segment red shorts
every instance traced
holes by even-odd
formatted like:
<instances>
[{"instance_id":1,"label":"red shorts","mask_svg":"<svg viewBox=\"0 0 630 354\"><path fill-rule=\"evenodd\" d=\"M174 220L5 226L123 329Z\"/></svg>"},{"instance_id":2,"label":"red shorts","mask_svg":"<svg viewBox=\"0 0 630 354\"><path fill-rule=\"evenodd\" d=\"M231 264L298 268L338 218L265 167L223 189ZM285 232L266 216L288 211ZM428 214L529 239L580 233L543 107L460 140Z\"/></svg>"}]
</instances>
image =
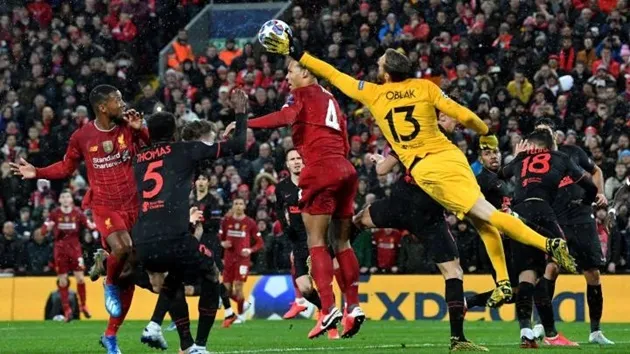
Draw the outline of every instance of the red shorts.
<instances>
[{"instance_id":1,"label":"red shorts","mask_svg":"<svg viewBox=\"0 0 630 354\"><path fill-rule=\"evenodd\" d=\"M299 186L301 190L300 208L302 212L314 215L330 215L336 218L351 218L354 213L354 201L358 185L358 175L353 165L346 159L341 158L316 162L304 167L300 175Z\"/></svg>"},{"instance_id":2,"label":"red shorts","mask_svg":"<svg viewBox=\"0 0 630 354\"><path fill-rule=\"evenodd\" d=\"M54 248L54 262L55 270L58 275L65 274L71 271L82 271L85 269L83 256L81 246L80 244L57 244Z\"/></svg>"},{"instance_id":3,"label":"red shorts","mask_svg":"<svg viewBox=\"0 0 630 354\"><path fill-rule=\"evenodd\" d=\"M251 261L231 261L226 262L224 261L224 269L222 273L223 283L232 283L236 281L245 283L249 273Z\"/></svg>"},{"instance_id":4,"label":"red shorts","mask_svg":"<svg viewBox=\"0 0 630 354\"><path fill-rule=\"evenodd\" d=\"M97 230L101 236L101 241L102 245L105 249L109 249L106 240L108 236L115 232L122 231L132 232L131 231L138 217L138 211L129 211L115 210L108 208L98 206L92 208L94 223L96 224Z\"/></svg>"}]
</instances>

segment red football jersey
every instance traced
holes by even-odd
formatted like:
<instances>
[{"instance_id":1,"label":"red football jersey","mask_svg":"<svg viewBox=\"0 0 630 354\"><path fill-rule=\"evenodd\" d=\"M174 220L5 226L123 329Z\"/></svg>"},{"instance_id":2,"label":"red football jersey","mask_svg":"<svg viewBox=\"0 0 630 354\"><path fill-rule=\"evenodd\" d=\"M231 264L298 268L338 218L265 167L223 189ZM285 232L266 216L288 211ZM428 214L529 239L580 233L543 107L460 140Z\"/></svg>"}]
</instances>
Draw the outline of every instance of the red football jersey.
<instances>
[{"instance_id":1,"label":"red football jersey","mask_svg":"<svg viewBox=\"0 0 630 354\"><path fill-rule=\"evenodd\" d=\"M388 229L380 229L373 234L373 243L375 243L377 248L377 267L387 269L397 265L397 257L402 235L398 230ZM391 231L388 234L387 231Z\"/></svg>"},{"instance_id":2,"label":"red football jersey","mask_svg":"<svg viewBox=\"0 0 630 354\"><path fill-rule=\"evenodd\" d=\"M264 243L258 230L257 223L251 218L246 216L241 219L237 219L232 216L227 216L223 219L219 236L221 241L230 241L232 245L230 248L226 248L224 252L224 259L237 260L249 260L250 257L245 257L241 255L241 251L245 248L250 248L253 254L254 253L263 248Z\"/></svg>"},{"instance_id":3,"label":"red football jersey","mask_svg":"<svg viewBox=\"0 0 630 354\"><path fill-rule=\"evenodd\" d=\"M82 158L86 163L90 190L85 197L89 206L96 206L105 207L117 210L130 211L137 209L138 205L136 186L132 164L132 159L139 147L140 142L148 143L148 131L144 128L138 131L125 124L116 126L108 131L101 130L92 122L85 125L73 133L70 139L64 160L43 168L37 168L37 178L60 179L69 177L76 169Z\"/></svg>"},{"instance_id":4,"label":"red football jersey","mask_svg":"<svg viewBox=\"0 0 630 354\"><path fill-rule=\"evenodd\" d=\"M337 157L346 158L349 152L349 147L346 118L342 113L336 100L332 94L319 85L314 84L305 87L294 89L281 110L256 119L248 120L248 127L255 128L275 128L286 125L292 125L292 137L294 145L307 165L316 161Z\"/></svg>"},{"instance_id":5,"label":"red football jersey","mask_svg":"<svg viewBox=\"0 0 630 354\"><path fill-rule=\"evenodd\" d=\"M49 230L47 226L47 222L54 222L54 226L52 227L52 231L54 238L54 243L55 247L64 247L70 245L80 245L80 232L82 228L88 228L87 216L78 208L74 207L68 213L64 213L61 208L57 208L51 211L46 223L45 222L42 228L42 233L46 234Z\"/></svg>"}]
</instances>

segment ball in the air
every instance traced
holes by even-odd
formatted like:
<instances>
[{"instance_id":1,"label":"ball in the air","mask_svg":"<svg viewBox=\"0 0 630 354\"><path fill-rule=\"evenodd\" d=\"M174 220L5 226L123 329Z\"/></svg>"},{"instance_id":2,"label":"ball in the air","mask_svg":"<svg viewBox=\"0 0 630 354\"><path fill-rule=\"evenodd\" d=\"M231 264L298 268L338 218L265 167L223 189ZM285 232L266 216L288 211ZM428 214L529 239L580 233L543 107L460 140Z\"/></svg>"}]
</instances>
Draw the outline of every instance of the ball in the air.
<instances>
[{"instance_id":1,"label":"ball in the air","mask_svg":"<svg viewBox=\"0 0 630 354\"><path fill-rule=\"evenodd\" d=\"M275 20L270 20L264 23L260 29L258 33L258 38L259 42L263 45L263 47L267 48L265 44L265 39L269 37L271 33L273 33L278 36L282 38L287 38L287 31L291 36L292 33L289 25L282 21L274 19Z\"/></svg>"}]
</instances>

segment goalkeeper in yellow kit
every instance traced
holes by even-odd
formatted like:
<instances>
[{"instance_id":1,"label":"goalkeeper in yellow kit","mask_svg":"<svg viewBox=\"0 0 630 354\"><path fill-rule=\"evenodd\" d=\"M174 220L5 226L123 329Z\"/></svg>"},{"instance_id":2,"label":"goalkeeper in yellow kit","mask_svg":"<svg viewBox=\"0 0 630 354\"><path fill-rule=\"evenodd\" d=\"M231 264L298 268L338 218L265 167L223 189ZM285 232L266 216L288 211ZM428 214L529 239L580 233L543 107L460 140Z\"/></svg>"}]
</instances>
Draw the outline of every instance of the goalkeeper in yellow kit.
<instances>
[{"instance_id":1,"label":"goalkeeper in yellow kit","mask_svg":"<svg viewBox=\"0 0 630 354\"><path fill-rule=\"evenodd\" d=\"M561 239L548 239L534 231L514 216L498 211L483 196L472 171L463 153L445 137L438 127L436 109L456 119L464 125L482 135L488 134L488 127L476 114L452 100L435 84L427 80L413 78L411 61L404 55L390 48L378 59L380 84L357 80L339 71L332 66L302 51L298 43L294 43L290 33L282 37L273 34L265 40L265 46L269 52L290 56L311 72L327 80L345 94L365 105L371 112L387 140L420 187L435 200L461 218L467 216L480 234L497 275L497 288L487 304L491 306L498 306L511 298L512 292L509 280L499 231L517 241L537 248L551 255L566 269L571 272L577 271L575 261L570 255L565 241Z\"/></svg>"}]
</instances>

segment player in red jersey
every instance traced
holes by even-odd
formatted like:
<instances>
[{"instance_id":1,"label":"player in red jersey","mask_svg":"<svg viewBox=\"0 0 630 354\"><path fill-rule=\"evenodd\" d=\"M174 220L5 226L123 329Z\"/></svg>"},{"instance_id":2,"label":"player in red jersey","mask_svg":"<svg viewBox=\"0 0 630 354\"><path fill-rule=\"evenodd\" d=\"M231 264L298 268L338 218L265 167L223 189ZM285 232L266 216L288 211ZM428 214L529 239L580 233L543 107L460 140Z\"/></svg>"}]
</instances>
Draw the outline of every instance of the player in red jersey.
<instances>
[{"instance_id":1,"label":"player in red jersey","mask_svg":"<svg viewBox=\"0 0 630 354\"><path fill-rule=\"evenodd\" d=\"M71 194L69 190L63 190L59 197L60 207L51 211L49 216L42 228L42 234L52 232L54 239L54 260L55 268L58 278L58 288L66 322L72 320L72 310L70 305L68 289L69 285L68 280L68 272L72 271L77 282L77 290L81 304L80 309L86 318L90 318L91 316L86 303L86 289L84 279L84 263L80 238L82 228L95 229L96 227L93 223L89 221L83 212L78 208L74 206L74 202Z\"/></svg>"},{"instance_id":2,"label":"player in red jersey","mask_svg":"<svg viewBox=\"0 0 630 354\"><path fill-rule=\"evenodd\" d=\"M89 98L96 117L94 121L80 128L72 134L63 160L43 168L36 168L23 159L17 164L11 165L14 172L28 179L36 178L63 179L71 176L81 161L85 160L90 188L84 199L83 206L92 209L95 223L100 234L103 246L111 251L107 260L107 277L105 283L105 306L110 316L109 322L102 343L110 353L118 353L116 334L125 317L131 303L134 287L133 282L119 289L118 281L124 266L132 252L132 240L129 233L138 216L136 183L132 166L132 159L141 143L149 142L148 130L142 126L142 116L134 110L124 111L126 106L118 89L108 85L98 85L91 92Z\"/></svg>"},{"instance_id":3,"label":"player in red jersey","mask_svg":"<svg viewBox=\"0 0 630 354\"><path fill-rule=\"evenodd\" d=\"M263 248L264 242L258 230L258 226L255 220L245 215L245 203L244 199L238 197L233 200L232 213L230 216L226 216L222 221L219 235L222 247L225 249L223 258L224 268L222 276L224 285L227 289L231 299L237 303L238 315L242 315L249 307L249 303L245 303L243 291L243 284L246 282L251 264L251 254L257 252ZM224 319L223 327L229 327L237 318L235 315Z\"/></svg>"},{"instance_id":4,"label":"player in red jersey","mask_svg":"<svg viewBox=\"0 0 630 354\"><path fill-rule=\"evenodd\" d=\"M294 145L302 157L305 166L301 173L298 186L301 190L300 206L308 237L309 252L312 264L311 272L321 298L322 312L317 324L309 333L308 338L314 338L334 327L343 316L334 304L334 296L332 288L333 272L333 262L327 248L327 236L329 224L333 221L334 234L336 238L335 253L342 272L345 289L344 296L347 302L347 315L343 317L343 337L350 337L358 332L365 316L358 303L359 264L349 242L354 205L354 200L358 184L358 178L354 167L347 159L349 148L346 123L338 104L333 95L318 84L316 78L296 61L291 60L288 67L287 79L291 92L288 102L280 111L248 121L248 128L274 128L291 125Z\"/></svg>"}]
</instances>

